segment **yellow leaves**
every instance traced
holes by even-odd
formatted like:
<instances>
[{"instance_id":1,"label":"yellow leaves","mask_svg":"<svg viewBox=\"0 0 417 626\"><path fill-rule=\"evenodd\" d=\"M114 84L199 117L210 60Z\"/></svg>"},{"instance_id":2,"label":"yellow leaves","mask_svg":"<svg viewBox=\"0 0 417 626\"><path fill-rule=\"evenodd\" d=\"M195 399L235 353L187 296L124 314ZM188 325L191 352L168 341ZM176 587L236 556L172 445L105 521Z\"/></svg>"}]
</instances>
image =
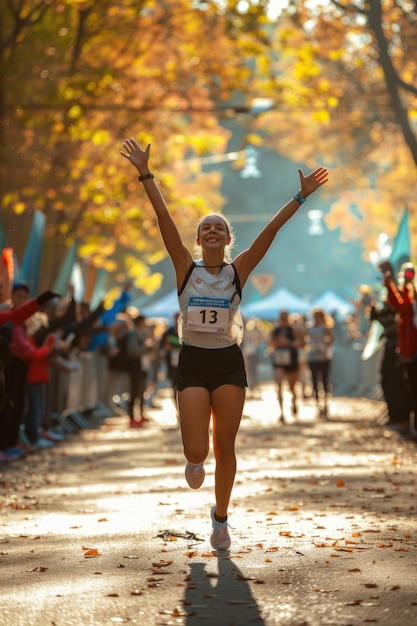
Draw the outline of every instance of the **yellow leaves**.
<instances>
[{"instance_id":1,"label":"yellow leaves","mask_svg":"<svg viewBox=\"0 0 417 626\"><path fill-rule=\"evenodd\" d=\"M330 50L328 54L329 61L336 62L342 59L346 53L344 49L340 48L338 49Z\"/></svg>"},{"instance_id":2,"label":"yellow leaves","mask_svg":"<svg viewBox=\"0 0 417 626\"><path fill-rule=\"evenodd\" d=\"M256 146L261 146L264 144L264 140L261 136L261 135L253 133L248 133L246 137L247 140L249 144Z\"/></svg>"},{"instance_id":3,"label":"yellow leaves","mask_svg":"<svg viewBox=\"0 0 417 626\"><path fill-rule=\"evenodd\" d=\"M330 120L330 115L327 109L322 109L320 110L316 110L312 112L312 117L315 122L324 125L322 124L327 124Z\"/></svg>"},{"instance_id":4,"label":"yellow leaves","mask_svg":"<svg viewBox=\"0 0 417 626\"><path fill-rule=\"evenodd\" d=\"M16 215L20 215L24 213L26 209L26 204L23 202L16 202L13 207L13 210Z\"/></svg>"},{"instance_id":5,"label":"yellow leaves","mask_svg":"<svg viewBox=\"0 0 417 626\"><path fill-rule=\"evenodd\" d=\"M110 143L111 142L111 138L110 133L104 130L101 129L94 132L91 138L91 142L92 141L94 145L99 146L105 145Z\"/></svg>"},{"instance_id":6,"label":"yellow leaves","mask_svg":"<svg viewBox=\"0 0 417 626\"><path fill-rule=\"evenodd\" d=\"M107 200L107 198L105 194L101 192L96 192L91 195L92 200L96 205L100 205L104 204Z\"/></svg>"},{"instance_id":7,"label":"yellow leaves","mask_svg":"<svg viewBox=\"0 0 417 626\"><path fill-rule=\"evenodd\" d=\"M69 110L68 112L68 116L69 118L74 120L82 116L82 107L79 105L73 105Z\"/></svg>"}]
</instances>

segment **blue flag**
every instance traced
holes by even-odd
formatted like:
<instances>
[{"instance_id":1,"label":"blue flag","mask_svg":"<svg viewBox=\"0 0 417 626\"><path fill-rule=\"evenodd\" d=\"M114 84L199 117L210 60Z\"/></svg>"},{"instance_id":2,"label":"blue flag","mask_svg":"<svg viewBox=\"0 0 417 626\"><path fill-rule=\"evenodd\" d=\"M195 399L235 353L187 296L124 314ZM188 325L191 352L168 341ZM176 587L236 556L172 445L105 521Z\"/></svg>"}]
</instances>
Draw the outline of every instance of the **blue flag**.
<instances>
[{"instance_id":1,"label":"blue flag","mask_svg":"<svg viewBox=\"0 0 417 626\"><path fill-rule=\"evenodd\" d=\"M19 279L24 280L28 283L31 295L35 295L38 293L42 252L46 218L45 214L39 211L35 211L32 224L32 227L27 246L19 273L17 277Z\"/></svg>"},{"instance_id":2,"label":"blue flag","mask_svg":"<svg viewBox=\"0 0 417 626\"><path fill-rule=\"evenodd\" d=\"M0 249L7 247L7 243L3 227L0 221Z\"/></svg>"},{"instance_id":3,"label":"blue flag","mask_svg":"<svg viewBox=\"0 0 417 626\"><path fill-rule=\"evenodd\" d=\"M406 262L410 261L411 251L409 224L409 212L408 207L405 210L398 229L396 236L394 240L390 258L391 263L395 272L398 273L402 264Z\"/></svg>"},{"instance_id":4,"label":"blue flag","mask_svg":"<svg viewBox=\"0 0 417 626\"><path fill-rule=\"evenodd\" d=\"M67 293L68 288L68 284L70 281L73 270L77 260L78 250L78 243L76 240L69 249L60 270L55 282L53 290L57 293L64 295Z\"/></svg>"}]
</instances>

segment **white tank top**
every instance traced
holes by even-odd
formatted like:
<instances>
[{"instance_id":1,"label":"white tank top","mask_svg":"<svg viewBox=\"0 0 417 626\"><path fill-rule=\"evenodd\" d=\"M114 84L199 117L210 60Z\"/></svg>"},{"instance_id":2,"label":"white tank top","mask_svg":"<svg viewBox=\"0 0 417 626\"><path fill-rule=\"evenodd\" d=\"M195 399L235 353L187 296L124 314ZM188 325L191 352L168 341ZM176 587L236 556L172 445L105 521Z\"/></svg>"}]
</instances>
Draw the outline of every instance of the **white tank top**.
<instances>
[{"instance_id":1,"label":"white tank top","mask_svg":"<svg viewBox=\"0 0 417 626\"><path fill-rule=\"evenodd\" d=\"M326 341L326 329L324 325L321 324L317 326L313 326L308 329L309 343L309 349L308 358L310 361L321 362L330 359L332 355L332 348Z\"/></svg>"},{"instance_id":2,"label":"white tank top","mask_svg":"<svg viewBox=\"0 0 417 626\"><path fill-rule=\"evenodd\" d=\"M183 289L179 294L180 315L178 321L178 335L181 343L198 347L211 349L228 347L242 342L243 335L243 323L239 308L241 299L235 282L235 270L233 266L225 264L217 275L207 271L200 259L193 269Z\"/></svg>"}]
</instances>

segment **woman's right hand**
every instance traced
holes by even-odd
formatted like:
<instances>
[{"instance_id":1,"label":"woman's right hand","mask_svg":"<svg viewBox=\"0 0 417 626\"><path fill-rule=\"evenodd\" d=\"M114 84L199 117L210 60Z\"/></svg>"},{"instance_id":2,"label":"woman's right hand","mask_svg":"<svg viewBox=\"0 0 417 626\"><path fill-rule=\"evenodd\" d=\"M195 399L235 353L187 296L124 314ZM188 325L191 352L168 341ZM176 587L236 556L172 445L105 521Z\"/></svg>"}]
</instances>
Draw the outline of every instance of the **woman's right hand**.
<instances>
[{"instance_id":1,"label":"woman's right hand","mask_svg":"<svg viewBox=\"0 0 417 626\"><path fill-rule=\"evenodd\" d=\"M125 152L121 151L120 154L125 158L131 162L141 174L149 173L148 164L151 144L149 143L145 149L140 148L134 139L130 138L124 141L123 146Z\"/></svg>"}]
</instances>

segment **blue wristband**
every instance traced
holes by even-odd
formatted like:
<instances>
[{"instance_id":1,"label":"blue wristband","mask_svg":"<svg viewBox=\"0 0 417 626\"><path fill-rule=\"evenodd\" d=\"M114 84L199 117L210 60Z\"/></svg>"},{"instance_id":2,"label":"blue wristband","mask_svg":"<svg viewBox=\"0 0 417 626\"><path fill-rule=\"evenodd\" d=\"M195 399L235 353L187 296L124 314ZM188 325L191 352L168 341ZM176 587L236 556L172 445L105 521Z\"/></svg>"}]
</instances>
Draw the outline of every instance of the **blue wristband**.
<instances>
[{"instance_id":1,"label":"blue wristband","mask_svg":"<svg viewBox=\"0 0 417 626\"><path fill-rule=\"evenodd\" d=\"M300 205L306 202L306 198L304 198L298 191L294 196L294 198L298 203L299 201Z\"/></svg>"}]
</instances>

